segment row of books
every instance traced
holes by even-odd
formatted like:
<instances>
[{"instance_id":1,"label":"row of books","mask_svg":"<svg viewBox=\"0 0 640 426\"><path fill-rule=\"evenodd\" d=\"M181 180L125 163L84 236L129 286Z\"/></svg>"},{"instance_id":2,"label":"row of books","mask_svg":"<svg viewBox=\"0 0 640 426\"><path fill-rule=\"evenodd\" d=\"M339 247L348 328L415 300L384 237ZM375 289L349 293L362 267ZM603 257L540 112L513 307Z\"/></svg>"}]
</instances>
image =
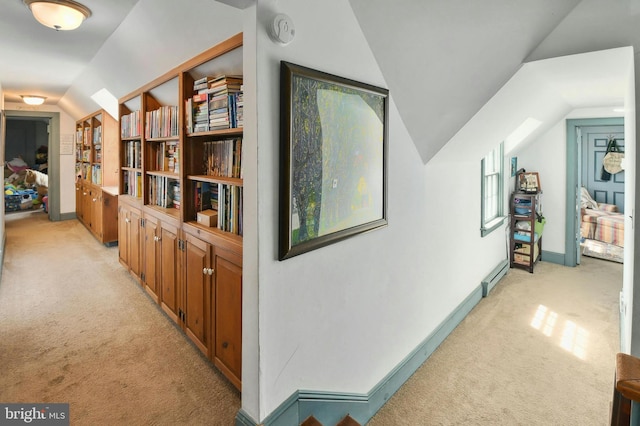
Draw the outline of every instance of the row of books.
<instances>
[{"instance_id":1,"label":"row of books","mask_svg":"<svg viewBox=\"0 0 640 426\"><path fill-rule=\"evenodd\" d=\"M138 140L134 141L130 141L124 142L124 158L122 163L125 167L138 168L142 168L142 160L141 141Z\"/></svg>"},{"instance_id":2,"label":"row of books","mask_svg":"<svg viewBox=\"0 0 640 426\"><path fill-rule=\"evenodd\" d=\"M243 224L242 220L243 212L243 188L238 186L219 183L196 182L195 195L195 210L198 212L209 209L217 211L217 222L216 227L221 230L239 235L243 235Z\"/></svg>"},{"instance_id":3,"label":"row of books","mask_svg":"<svg viewBox=\"0 0 640 426\"><path fill-rule=\"evenodd\" d=\"M93 144L100 144L102 140L102 126L97 126L93 128Z\"/></svg>"},{"instance_id":4,"label":"row of books","mask_svg":"<svg viewBox=\"0 0 640 426\"><path fill-rule=\"evenodd\" d=\"M178 180L162 176L149 176L148 178L149 204L164 208L173 208L180 209L180 184Z\"/></svg>"},{"instance_id":5,"label":"row of books","mask_svg":"<svg viewBox=\"0 0 640 426\"><path fill-rule=\"evenodd\" d=\"M178 136L179 129L178 116L178 106L163 106L158 109L153 111L148 111L146 114L145 129L145 138L157 138Z\"/></svg>"},{"instance_id":6,"label":"row of books","mask_svg":"<svg viewBox=\"0 0 640 426\"><path fill-rule=\"evenodd\" d=\"M125 170L123 173L123 193L135 197L142 197L142 177L141 172L137 172Z\"/></svg>"},{"instance_id":7,"label":"row of books","mask_svg":"<svg viewBox=\"0 0 640 426\"><path fill-rule=\"evenodd\" d=\"M154 170L161 171L166 171L174 173L179 173L179 146L177 141L167 141L165 142L160 142L156 144L155 159Z\"/></svg>"},{"instance_id":8,"label":"row of books","mask_svg":"<svg viewBox=\"0 0 640 426\"><path fill-rule=\"evenodd\" d=\"M185 108L187 128L191 133L232 128L242 127L243 119L238 120L238 115L242 116L243 101L242 92L242 77L222 75L214 78L204 77L194 81L194 95L185 101Z\"/></svg>"},{"instance_id":9,"label":"row of books","mask_svg":"<svg viewBox=\"0 0 640 426\"><path fill-rule=\"evenodd\" d=\"M102 184L102 180L101 165L99 164L93 164L91 168L91 182L95 184L100 185Z\"/></svg>"},{"instance_id":10,"label":"row of books","mask_svg":"<svg viewBox=\"0 0 640 426\"><path fill-rule=\"evenodd\" d=\"M126 138L137 137L141 135L140 111L137 110L125 115L120 118L121 126L121 137Z\"/></svg>"},{"instance_id":11,"label":"row of books","mask_svg":"<svg viewBox=\"0 0 640 426\"><path fill-rule=\"evenodd\" d=\"M91 129L88 127L84 128L83 144L86 146L90 146L91 142L91 137L90 139L91 133Z\"/></svg>"},{"instance_id":12,"label":"row of books","mask_svg":"<svg viewBox=\"0 0 640 426\"><path fill-rule=\"evenodd\" d=\"M242 138L204 142L204 152L203 157L205 174L213 176L220 176L238 178L242 178Z\"/></svg>"}]
</instances>

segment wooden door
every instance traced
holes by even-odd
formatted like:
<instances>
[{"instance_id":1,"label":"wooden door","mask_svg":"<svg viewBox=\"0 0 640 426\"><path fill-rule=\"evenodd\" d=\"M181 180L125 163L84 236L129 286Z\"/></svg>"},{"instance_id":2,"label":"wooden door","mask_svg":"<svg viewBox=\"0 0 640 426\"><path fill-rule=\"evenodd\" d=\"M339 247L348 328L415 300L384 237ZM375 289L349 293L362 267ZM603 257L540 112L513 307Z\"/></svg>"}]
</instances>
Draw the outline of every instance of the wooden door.
<instances>
[{"instance_id":1,"label":"wooden door","mask_svg":"<svg viewBox=\"0 0 640 426\"><path fill-rule=\"evenodd\" d=\"M211 268L211 245L190 235L185 235L185 277L184 322L185 332L194 343L206 356L210 358L211 322L211 286L213 270Z\"/></svg>"},{"instance_id":2,"label":"wooden door","mask_svg":"<svg viewBox=\"0 0 640 426\"><path fill-rule=\"evenodd\" d=\"M128 208L124 205L120 205L118 209L118 236L119 244L118 242L119 258L120 262L128 267L129 267L129 255L130 245L129 241L130 229L130 223L129 212Z\"/></svg>"},{"instance_id":3,"label":"wooden door","mask_svg":"<svg viewBox=\"0 0 640 426\"><path fill-rule=\"evenodd\" d=\"M144 257L143 272L141 277L146 291L156 303L159 303L159 297L160 291L158 275L158 262L160 239L158 235L158 222L156 218L150 216L145 218L143 231L144 251Z\"/></svg>"},{"instance_id":4,"label":"wooden door","mask_svg":"<svg viewBox=\"0 0 640 426\"><path fill-rule=\"evenodd\" d=\"M139 278L142 271L141 265L142 261L141 250L141 228L140 224L141 214L139 210L130 207L129 214L129 266L132 273Z\"/></svg>"},{"instance_id":5,"label":"wooden door","mask_svg":"<svg viewBox=\"0 0 640 426\"><path fill-rule=\"evenodd\" d=\"M91 188L88 183L85 183L83 187L82 196L83 223L90 228L91 220Z\"/></svg>"},{"instance_id":6,"label":"wooden door","mask_svg":"<svg viewBox=\"0 0 640 426\"><path fill-rule=\"evenodd\" d=\"M179 274L180 270L179 265L178 234L178 230L174 227L169 226L165 224L161 224L160 235L160 265L158 265L160 270L161 304L162 309L177 323L179 322L179 309L180 303L179 282Z\"/></svg>"},{"instance_id":7,"label":"wooden door","mask_svg":"<svg viewBox=\"0 0 640 426\"><path fill-rule=\"evenodd\" d=\"M83 188L82 184L80 181L76 182L76 215L78 219L82 222L83 220L83 196L82 198Z\"/></svg>"},{"instance_id":8,"label":"wooden door","mask_svg":"<svg viewBox=\"0 0 640 426\"><path fill-rule=\"evenodd\" d=\"M582 142L582 186L586 187L593 199L600 203L616 204L620 212L624 212L624 191L625 171L612 175L609 181L601 179L602 161L606 152L609 136L615 137L618 147L624 151L624 126L616 125L599 125L597 126L584 126L580 127Z\"/></svg>"},{"instance_id":9,"label":"wooden door","mask_svg":"<svg viewBox=\"0 0 640 426\"><path fill-rule=\"evenodd\" d=\"M91 191L91 204L92 208L91 215L91 228L93 232L98 238L102 242L102 213L103 209L102 200L102 192L100 188L93 188Z\"/></svg>"},{"instance_id":10,"label":"wooden door","mask_svg":"<svg viewBox=\"0 0 640 426\"><path fill-rule=\"evenodd\" d=\"M242 267L234 257L227 255L216 248L215 265L215 292L214 303L215 321L214 363L237 388L241 390L242 340Z\"/></svg>"}]
</instances>

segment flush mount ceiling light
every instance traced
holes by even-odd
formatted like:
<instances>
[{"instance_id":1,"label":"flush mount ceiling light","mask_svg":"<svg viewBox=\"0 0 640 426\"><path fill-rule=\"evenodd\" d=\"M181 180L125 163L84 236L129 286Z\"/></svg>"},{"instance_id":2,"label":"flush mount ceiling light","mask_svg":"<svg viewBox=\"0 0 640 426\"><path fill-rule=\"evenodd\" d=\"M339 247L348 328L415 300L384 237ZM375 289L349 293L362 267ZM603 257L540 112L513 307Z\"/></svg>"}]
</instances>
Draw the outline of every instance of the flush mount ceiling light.
<instances>
[{"instance_id":1,"label":"flush mount ceiling light","mask_svg":"<svg viewBox=\"0 0 640 426\"><path fill-rule=\"evenodd\" d=\"M39 105L43 104L46 98L41 96L31 95L21 95L22 98L25 103L29 105Z\"/></svg>"},{"instance_id":2,"label":"flush mount ceiling light","mask_svg":"<svg viewBox=\"0 0 640 426\"><path fill-rule=\"evenodd\" d=\"M91 17L91 11L86 7L72 0L23 0L25 4L29 7L36 20L45 26L58 30L72 30L78 28L86 18Z\"/></svg>"}]
</instances>

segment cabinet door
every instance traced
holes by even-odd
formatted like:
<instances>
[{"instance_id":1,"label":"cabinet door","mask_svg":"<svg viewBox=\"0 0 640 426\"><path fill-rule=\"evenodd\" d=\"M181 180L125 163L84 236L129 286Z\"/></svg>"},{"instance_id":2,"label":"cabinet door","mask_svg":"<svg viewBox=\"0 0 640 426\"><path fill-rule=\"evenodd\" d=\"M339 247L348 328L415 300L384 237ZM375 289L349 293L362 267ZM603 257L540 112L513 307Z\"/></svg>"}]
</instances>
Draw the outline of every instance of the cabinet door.
<instances>
[{"instance_id":1,"label":"cabinet door","mask_svg":"<svg viewBox=\"0 0 640 426\"><path fill-rule=\"evenodd\" d=\"M124 205L120 205L118 209L118 238L119 242L118 246L120 262L128 267L129 265L129 251L130 245L129 241L130 229L129 231L130 226L129 209Z\"/></svg>"},{"instance_id":2,"label":"cabinet door","mask_svg":"<svg viewBox=\"0 0 640 426\"><path fill-rule=\"evenodd\" d=\"M219 255L215 255L215 309L215 334L214 363L229 379L237 388L241 388L242 333L242 267Z\"/></svg>"},{"instance_id":3,"label":"cabinet door","mask_svg":"<svg viewBox=\"0 0 640 426\"><path fill-rule=\"evenodd\" d=\"M185 312L184 325L186 333L196 345L206 356L210 358L211 318L211 284L212 280L211 257L211 245L192 236L186 234L185 243L185 301L184 306Z\"/></svg>"},{"instance_id":4,"label":"cabinet door","mask_svg":"<svg viewBox=\"0 0 640 426\"><path fill-rule=\"evenodd\" d=\"M138 277L140 277L141 271L141 247L141 228L140 223L141 215L139 210L131 208L129 212L129 266L132 273Z\"/></svg>"},{"instance_id":5,"label":"cabinet door","mask_svg":"<svg viewBox=\"0 0 640 426\"><path fill-rule=\"evenodd\" d=\"M98 188L94 188L91 192L91 203L92 207L91 216L91 228L93 232L98 238L102 242L102 213L103 209L102 200L102 191Z\"/></svg>"},{"instance_id":6,"label":"cabinet door","mask_svg":"<svg viewBox=\"0 0 640 426\"><path fill-rule=\"evenodd\" d=\"M82 185L80 182L76 182L76 214L77 218L81 221L83 221L83 202L82 192L83 190Z\"/></svg>"},{"instance_id":7,"label":"cabinet door","mask_svg":"<svg viewBox=\"0 0 640 426\"><path fill-rule=\"evenodd\" d=\"M161 305L163 309L175 322L179 322L178 310L180 305L179 294L179 276L178 236L177 229L161 224L160 245L160 257L161 261L159 267L161 271L160 275L161 297Z\"/></svg>"},{"instance_id":8,"label":"cabinet door","mask_svg":"<svg viewBox=\"0 0 640 426\"><path fill-rule=\"evenodd\" d=\"M91 212L92 208L91 197L91 189L88 185L84 185L82 193L83 215L83 221L86 226L91 227Z\"/></svg>"},{"instance_id":9,"label":"cabinet door","mask_svg":"<svg viewBox=\"0 0 640 426\"><path fill-rule=\"evenodd\" d=\"M158 222L156 218L150 217L145 218L143 231L144 251L144 257L143 272L142 276L145 289L157 304L159 301L159 296L158 261L159 249Z\"/></svg>"}]
</instances>

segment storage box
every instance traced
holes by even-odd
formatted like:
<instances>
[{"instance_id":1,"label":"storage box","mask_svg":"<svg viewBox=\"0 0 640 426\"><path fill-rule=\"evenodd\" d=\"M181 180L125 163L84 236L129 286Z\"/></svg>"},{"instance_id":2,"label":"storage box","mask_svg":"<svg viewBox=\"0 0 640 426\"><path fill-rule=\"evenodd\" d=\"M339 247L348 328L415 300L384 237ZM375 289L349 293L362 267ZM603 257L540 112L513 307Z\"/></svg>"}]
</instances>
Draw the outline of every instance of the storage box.
<instances>
[{"instance_id":1,"label":"storage box","mask_svg":"<svg viewBox=\"0 0 640 426\"><path fill-rule=\"evenodd\" d=\"M201 224L208 227L217 226L217 211L209 209L197 213L197 223Z\"/></svg>"}]
</instances>

